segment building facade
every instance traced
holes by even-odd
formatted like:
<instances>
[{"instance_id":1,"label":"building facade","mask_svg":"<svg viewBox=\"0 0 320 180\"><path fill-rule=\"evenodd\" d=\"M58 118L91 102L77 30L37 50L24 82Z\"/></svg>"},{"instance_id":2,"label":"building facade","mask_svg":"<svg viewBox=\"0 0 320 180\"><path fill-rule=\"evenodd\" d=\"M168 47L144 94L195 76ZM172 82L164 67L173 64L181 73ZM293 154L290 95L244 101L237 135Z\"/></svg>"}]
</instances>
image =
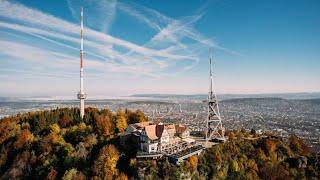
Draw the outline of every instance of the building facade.
<instances>
[{"instance_id":1,"label":"building facade","mask_svg":"<svg viewBox=\"0 0 320 180\"><path fill-rule=\"evenodd\" d=\"M172 154L189 147L195 144L195 140L190 137L190 131L188 127L184 125L178 124L180 125L170 124L155 123L153 122L149 121L147 122L131 124L126 128L126 134L130 134L139 137L139 151L144 153L148 153L152 154L153 153Z\"/></svg>"}]
</instances>

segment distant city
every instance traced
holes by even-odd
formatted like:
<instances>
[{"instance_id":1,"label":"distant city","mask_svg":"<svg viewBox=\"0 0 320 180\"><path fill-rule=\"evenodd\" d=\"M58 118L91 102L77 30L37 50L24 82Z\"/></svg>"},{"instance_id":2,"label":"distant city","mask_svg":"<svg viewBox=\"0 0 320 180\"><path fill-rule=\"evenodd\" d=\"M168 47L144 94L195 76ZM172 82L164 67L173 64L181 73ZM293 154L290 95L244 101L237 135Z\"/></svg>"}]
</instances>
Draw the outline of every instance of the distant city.
<instances>
[{"instance_id":1,"label":"distant city","mask_svg":"<svg viewBox=\"0 0 320 180\"><path fill-rule=\"evenodd\" d=\"M291 134L295 134L308 141L314 150L320 150L320 93L299 93L295 94L271 94L249 95L221 95L217 97L221 100L219 104L224 126L227 130L240 129L244 129L249 130L254 129L259 132L270 131L286 139ZM158 120L167 123L180 123L188 125L192 131L202 131L207 117L207 107L206 100L207 96L203 94L195 95L172 95L150 94L142 94L125 97L119 97L103 99L92 99L88 98L86 102L86 107L95 107L101 109L108 108L115 112L118 108L135 110L140 109L147 115L150 120ZM78 100L73 100L66 98L57 98L43 97L21 98L1 98L0 99L0 118L16 114L33 111L66 107L78 107Z\"/></svg>"}]
</instances>

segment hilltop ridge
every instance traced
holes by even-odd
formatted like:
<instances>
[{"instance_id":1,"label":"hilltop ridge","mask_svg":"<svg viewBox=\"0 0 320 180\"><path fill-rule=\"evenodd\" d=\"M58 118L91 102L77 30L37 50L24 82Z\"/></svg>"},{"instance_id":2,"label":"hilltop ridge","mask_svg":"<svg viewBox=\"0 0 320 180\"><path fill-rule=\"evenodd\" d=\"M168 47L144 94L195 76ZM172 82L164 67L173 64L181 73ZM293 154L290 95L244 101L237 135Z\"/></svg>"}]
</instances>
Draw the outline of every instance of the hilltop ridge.
<instances>
[{"instance_id":1,"label":"hilltop ridge","mask_svg":"<svg viewBox=\"0 0 320 180\"><path fill-rule=\"evenodd\" d=\"M100 110L93 108L87 108L83 122L79 117L79 110L75 108L64 108L47 111L42 111L20 114L14 116L3 118L0 122L0 179L6 179L10 178L17 179L33 178L42 179L84 179L88 178L125 179L177 179L181 178L204 179L218 178L237 179L271 179L276 176L287 179L298 178L318 179L320 169L319 156L309 150L308 146L302 140L295 136L291 137L289 142L285 142L280 138L269 135L262 139L254 130L250 132L242 131L227 131L230 140L226 143L218 145L208 149L199 156L192 156L180 166L173 165L166 159L141 161L135 158L136 149L132 149L131 144L120 145L120 138L128 124L147 121L147 117L140 111L119 110L115 113L107 109Z\"/></svg>"}]
</instances>

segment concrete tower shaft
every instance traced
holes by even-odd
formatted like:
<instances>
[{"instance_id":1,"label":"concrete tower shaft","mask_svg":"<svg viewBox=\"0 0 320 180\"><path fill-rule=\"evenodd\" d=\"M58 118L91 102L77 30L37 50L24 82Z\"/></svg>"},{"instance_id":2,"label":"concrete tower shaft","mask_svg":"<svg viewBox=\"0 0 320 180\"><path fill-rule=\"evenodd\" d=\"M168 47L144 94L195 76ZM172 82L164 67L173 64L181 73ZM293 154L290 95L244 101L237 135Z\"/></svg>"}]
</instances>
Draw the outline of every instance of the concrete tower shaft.
<instances>
[{"instance_id":1,"label":"concrete tower shaft","mask_svg":"<svg viewBox=\"0 0 320 180\"><path fill-rule=\"evenodd\" d=\"M78 94L78 98L80 101L80 118L83 119L84 115L84 101L86 98L86 94L84 92L84 86L83 82L84 80L83 76L84 76L83 70L84 66L83 59L84 55L83 48L83 8L81 8L81 15L80 20L81 18L80 40L80 73L80 90Z\"/></svg>"}]
</instances>

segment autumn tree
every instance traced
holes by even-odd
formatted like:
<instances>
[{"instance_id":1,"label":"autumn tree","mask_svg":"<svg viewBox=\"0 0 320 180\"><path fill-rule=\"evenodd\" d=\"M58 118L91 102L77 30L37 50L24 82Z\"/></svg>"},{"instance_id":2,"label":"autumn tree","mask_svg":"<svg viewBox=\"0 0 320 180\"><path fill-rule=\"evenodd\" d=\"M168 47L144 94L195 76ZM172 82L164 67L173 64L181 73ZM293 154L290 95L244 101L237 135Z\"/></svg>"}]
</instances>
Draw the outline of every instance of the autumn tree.
<instances>
[{"instance_id":1,"label":"autumn tree","mask_svg":"<svg viewBox=\"0 0 320 180\"><path fill-rule=\"evenodd\" d=\"M127 123L127 119L125 114L124 111L120 110L118 110L116 116L116 127L119 133L121 133L125 132L126 129L128 125Z\"/></svg>"},{"instance_id":2,"label":"autumn tree","mask_svg":"<svg viewBox=\"0 0 320 180\"><path fill-rule=\"evenodd\" d=\"M228 134L228 138L231 140L235 139L235 135L234 132L229 132Z\"/></svg>"},{"instance_id":3,"label":"autumn tree","mask_svg":"<svg viewBox=\"0 0 320 180\"><path fill-rule=\"evenodd\" d=\"M29 143L33 141L34 137L32 133L27 129L24 129L18 137L16 142L15 142L13 146L14 146L15 149L19 149L23 147L24 145Z\"/></svg>"},{"instance_id":4,"label":"autumn tree","mask_svg":"<svg viewBox=\"0 0 320 180\"><path fill-rule=\"evenodd\" d=\"M21 178L30 174L32 168L31 167L35 164L36 160L36 157L31 153L27 151L23 151L22 153L18 154L17 155L13 161L12 165L11 163L11 168L7 171L1 176L0 175L0 179L23 179Z\"/></svg>"},{"instance_id":5,"label":"autumn tree","mask_svg":"<svg viewBox=\"0 0 320 180\"><path fill-rule=\"evenodd\" d=\"M14 117L10 118L6 117L6 118L1 119L0 124L0 144L2 144L11 137L13 137L20 129L20 127L18 123L16 122L18 121L17 117Z\"/></svg>"},{"instance_id":6,"label":"autumn tree","mask_svg":"<svg viewBox=\"0 0 320 180\"><path fill-rule=\"evenodd\" d=\"M188 162L190 163L190 167L192 171L195 171L197 169L198 163L198 157L196 156L192 156L188 158Z\"/></svg>"},{"instance_id":7,"label":"autumn tree","mask_svg":"<svg viewBox=\"0 0 320 180\"><path fill-rule=\"evenodd\" d=\"M48 174L46 179L49 180L53 180L57 179L57 171L53 168L51 168L49 173Z\"/></svg>"},{"instance_id":8,"label":"autumn tree","mask_svg":"<svg viewBox=\"0 0 320 180\"><path fill-rule=\"evenodd\" d=\"M98 143L97 136L96 134L90 134L84 138L84 143L85 147L90 149L95 145Z\"/></svg>"},{"instance_id":9,"label":"autumn tree","mask_svg":"<svg viewBox=\"0 0 320 180\"><path fill-rule=\"evenodd\" d=\"M239 172L240 170L239 164L236 160L232 160L230 164L230 167L232 172Z\"/></svg>"},{"instance_id":10,"label":"autumn tree","mask_svg":"<svg viewBox=\"0 0 320 180\"><path fill-rule=\"evenodd\" d=\"M77 170L78 169L73 168L71 169L66 171L62 178L64 180L85 180L86 178L82 172Z\"/></svg>"},{"instance_id":11,"label":"autumn tree","mask_svg":"<svg viewBox=\"0 0 320 180\"><path fill-rule=\"evenodd\" d=\"M115 179L120 180L128 180L128 179L127 175L122 172L121 172L117 178Z\"/></svg>"},{"instance_id":12,"label":"autumn tree","mask_svg":"<svg viewBox=\"0 0 320 180\"><path fill-rule=\"evenodd\" d=\"M71 124L72 120L69 114L65 113L64 112L59 121L59 125L62 127L66 127Z\"/></svg>"},{"instance_id":13,"label":"autumn tree","mask_svg":"<svg viewBox=\"0 0 320 180\"><path fill-rule=\"evenodd\" d=\"M85 159L83 160L87 159L89 152L86 148L84 143L82 142L81 142L76 146L74 156L78 158L79 159Z\"/></svg>"},{"instance_id":14,"label":"autumn tree","mask_svg":"<svg viewBox=\"0 0 320 180\"><path fill-rule=\"evenodd\" d=\"M296 153L303 155L308 155L310 153L310 149L307 144L302 141L298 136L294 135L292 135L289 140L290 142L290 148Z\"/></svg>"},{"instance_id":15,"label":"autumn tree","mask_svg":"<svg viewBox=\"0 0 320 180\"><path fill-rule=\"evenodd\" d=\"M126 110L126 111L128 118L128 124L132 124L137 123L144 122L148 121L148 119L145 115L141 110L136 110L135 112L129 111L131 110Z\"/></svg>"},{"instance_id":16,"label":"autumn tree","mask_svg":"<svg viewBox=\"0 0 320 180\"><path fill-rule=\"evenodd\" d=\"M116 167L118 161L120 156L118 151L116 147L113 145L109 145L104 147L100 150L98 157L94 163L93 169L94 175L107 180L112 179L118 174L118 171Z\"/></svg>"},{"instance_id":17,"label":"autumn tree","mask_svg":"<svg viewBox=\"0 0 320 180\"><path fill-rule=\"evenodd\" d=\"M112 135L113 134L113 130L111 122L110 117L106 115L96 115L94 118L95 123L94 127L96 131L97 132L105 137L108 137Z\"/></svg>"},{"instance_id":18,"label":"autumn tree","mask_svg":"<svg viewBox=\"0 0 320 180\"><path fill-rule=\"evenodd\" d=\"M276 149L276 142L272 140L266 140L265 143L265 148L267 152L269 155L273 153L274 153L274 152Z\"/></svg>"},{"instance_id":19,"label":"autumn tree","mask_svg":"<svg viewBox=\"0 0 320 180\"><path fill-rule=\"evenodd\" d=\"M0 179L105 179L130 179L139 178L142 173L145 179L319 179L319 157L310 152L309 148L305 142L296 136L291 136L289 143L272 135L267 138L240 138L244 135L252 135L245 131L226 131L229 141L204 149L200 155L190 157L179 167L172 163L165 157L155 160L138 161L135 157L136 147L130 144L135 140L127 141L126 146L116 146L121 144L120 139L128 123L148 121L144 114L140 111L119 111L115 113L107 109L87 108L84 121L80 120L78 107L57 109L33 112L6 117L0 120Z\"/></svg>"}]
</instances>

